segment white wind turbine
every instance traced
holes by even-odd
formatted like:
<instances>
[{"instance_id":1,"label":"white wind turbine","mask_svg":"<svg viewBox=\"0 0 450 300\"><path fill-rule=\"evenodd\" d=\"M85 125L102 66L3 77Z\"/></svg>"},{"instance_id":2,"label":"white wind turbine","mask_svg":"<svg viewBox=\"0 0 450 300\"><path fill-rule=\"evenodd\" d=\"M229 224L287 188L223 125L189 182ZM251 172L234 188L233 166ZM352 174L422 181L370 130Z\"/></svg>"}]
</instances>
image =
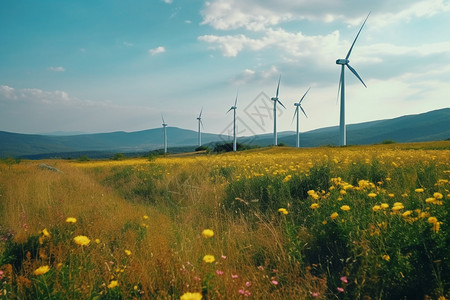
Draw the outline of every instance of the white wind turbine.
<instances>
[{"instance_id":1,"label":"white wind turbine","mask_svg":"<svg viewBox=\"0 0 450 300\"><path fill-rule=\"evenodd\" d=\"M351 46L345 58L346 59L340 59L336 60L336 64L341 65L341 71L339 87L341 95L340 110L340 146L346 145L346 136L345 113L345 79L344 75L345 67L346 65L352 73L360 80L365 87L367 87L363 81L354 68L349 65L349 58L354 45L370 14L369 13L366 18L362 25ZM339 96L339 89L338 94Z\"/></svg>"},{"instance_id":2,"label":"white wind turbine","mask_svg":"<svg viewBox=\"0 0 450 300\"><path fill-rule=\"evenodd\" d=\"M279 78L276 94L276 97L271 98L272 101L274 101L274 144L276 147L277 143L277 136L276 119L277 115L276 113L277 103L278 103L285 108L286 108L281 102L278 97L279 91L280 82L281 78L281 74Z\"/></svg>"},{"instance_id":3,"label":"white wind turbine","mask_svg":"<svg viewBox=\"0 0 450 300\"><path fill-rule=\"evenodd\" d=\"M201 127L203 127L202 118L202 112L203 108L202 108L198 117L197 116L198 124L198 146L200 147L202 145L201 138Z\"/></svg>"},{"instance_id":4,"label":"white wind turbine","mask_svg":"<svg viewBox=\"0 0 450 300\"><path fill-rule=\"evenodd\" d=\"M296 147L299 148L300 146L299 126L299 108L300 108L304 115L307 117L306 113L303 108L302 109L301 103L305 97L308 92L309 92L310 88L308 88L308 89L301 99L300 99L298 103L294 103L294 106L296 106L295 112L293 118L294 119L297 114L296 139Z\"/></svg>"},{"instance_id":5,"label":"white wind turbine","mask_svg":"<svg viewBox=\"0 0 450 300\"><path fill-rule=\"evenodd\" d=\"M231 111L232 110L234 111L233 122L233 151L235 151L237 150L237 146L236 129L236 113L237 105L238 95L238 91L236 97L235 101L234 106L231 107L227 112L227 113Z\"/></svg>"},{"instance_id":6,"label":"white wind turbine","mask_svg":"<svg viewBox=\"0 0 450 300\"><path fill-rule=\"evenodd\" d=\"M164 153L167 153L167 135L166 128L168 124L165 123L162 113L161 115L162 119L163 123L162 122L164 137Z\"/></svg>"}]
</instances>

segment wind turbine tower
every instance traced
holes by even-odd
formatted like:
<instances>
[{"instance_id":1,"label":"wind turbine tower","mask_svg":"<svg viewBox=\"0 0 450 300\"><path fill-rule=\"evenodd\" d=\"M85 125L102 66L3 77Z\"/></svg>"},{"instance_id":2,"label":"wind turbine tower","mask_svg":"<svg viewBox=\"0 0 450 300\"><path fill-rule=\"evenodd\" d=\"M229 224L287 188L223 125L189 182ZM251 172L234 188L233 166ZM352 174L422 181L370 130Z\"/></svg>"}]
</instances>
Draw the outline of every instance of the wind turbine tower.
<instances>
[{"instance_id":1,"label":"wind turbine tower","mask_svg":"<svg viewBox=\"0 0 450 300\"><path fill-rule=\"evenodd\" d=\"M167 153L167 135L166 128L168 124L165 123L162 113L161 115L163 123L162 124L163 128L164 140L164 153Z\"/></svg>"},{"instance_id":2,"label":"wind turbine tower","mask_svg":"<svg viewBox=\"0 0 450 300\"><path fill-rule=\"evenodd\" d=\"M203 127L202 118L202 112L203 108L202 108L200 113L198 117L197 116L198 124L198 146L200 147L202 145L201 138L201 127Z\"/></svg>"},{"instance_id":3,"label":"wind turbine tower","mask_svg":"<svg viewBox=\"0 0 450 300\"><path fill-rule=\"evenodd\" d=\"M277 104L278 103L285 108L286 108L281 102L278 97L279 93L279 89L281 77L281 75L280 75L276 92L276 97L271 98L272 101L274 101L274 139L274 144L275 146L278 145L277 140L277 124L276 120L277 114L276 112Z\"/></svg>"},{"instance_id":4,"label":"wind turbine tower","mask_svg":"<svg viewBox=\"0 0 450 300\"><path fill-rule=\"evenodd\" d=\"M345 70L346 65L350 71L360 80L365 87L367 87L366 85L356 71L356 70L349 65L349 58L352 50L358 37L368 18L370 14L370 12L364 21L349 50L345 58L346 59L340 59L336 60L336 64L341 65L341 70L339 87L340 91L341 98L340 105L340 145L342 146L346 145L346 135L345 114L345 74L344 76ZM339 96L339 89L338 94Z\"/></svg>"},{"instance_id":5,"label":"wind turbine tower","mask_svg":"<svg viewBox=\"0 0 450 300\"><path fill-rule=\"evenodd\" d=\"M236 97L235 101L234 106L231 107L227 112L227 113L231 111L231 110L235 111L233 113L233 151L237 151L237 145L236 128L236 113L237 105L238 95L238 91Z\"/></svg>"},{"instance_id":6,"label":"wind turbine tower","mask_svg":"<svg viewBox=\"0 0 450 300\"><path fill-rule=\"evenodd\" d=\"M294 103L294 106L296 106L295 112L293 117L294 119L296 115L297 116L296 137L296 147L298 148L300 147L300 143L299 126L299 108L300 108L304 115L307 117L306 113L303 108L302 109L301 103L305 97L308 92L309 92L310 88L308 88L308 89L301 99L300 99L298 103Z\"/></svg>"}]
</instances>

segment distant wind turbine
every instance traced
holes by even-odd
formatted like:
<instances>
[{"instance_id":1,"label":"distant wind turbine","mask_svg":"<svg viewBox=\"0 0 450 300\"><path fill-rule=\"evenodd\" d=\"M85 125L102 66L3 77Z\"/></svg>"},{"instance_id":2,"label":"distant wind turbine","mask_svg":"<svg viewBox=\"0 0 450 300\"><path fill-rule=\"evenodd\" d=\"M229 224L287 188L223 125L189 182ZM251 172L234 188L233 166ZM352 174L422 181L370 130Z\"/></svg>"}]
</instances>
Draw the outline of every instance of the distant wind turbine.
<instances>
[{"instance_id":1,"label":"distant wind turbine","mask_svg":"<svg viewBox=\"0 0 450 300\"><path fill-rule=\"evenodd\" d=\"M168 124L165 123L162 113L161 115L162 119L163 123L162 122L164 137L164 153L167 153L167 135L166 128Z\"/></svg>"},{"instance_id":2,"label":"distant wind turbine","mask_svg":"<svg viewBox=\"0 0 450 300\"><path fill-rule=\"evenodd\" d=\"M304 115L307 117L306 113L303 108L302 109L301 103L305 97L308 92L309 92L310 88L308 88L308 89L301 99L300 99L298 103L294 103L294 106L296 106L295 112L293 118L294 119L296 115L297 117L296 136L296 147L299 148L300 146L299 126L299 108L300 108Z\"/></svg>"},{"instance_id":3,"label":"distant wind turbine","mask_svg":"<svg viewBox=\"0 0 450 300\"><path fill-rule=\"evenodd\" d=\"M276 119L277 115L276 113L277 103L278 103L285 108L286 108L281 102L278 97L279 93L279 89L281 77L281 74L279 78L276 94L276 97L271 98L272 101L274 101L274 144L276 147L277 143L277 134Z\"/></svg>"},{"instance_id":4,"label":"distant wind turbine","mask_svg":"<svg viewBox=\"0 0 450 300\"><path fill-rule=\"evenodd\" d=\"M341 96L340 109L340 146L346 145L346 135L345 114L345 79L344 75L345 67L346 65L352 73L360 80L365 87L367 87L366 85L356 71L356 70L349 65L349 58L352 50L358 37L368 18L370 14L369 13L363 23L350 48L345 58L346 59L340 59L336 60L336 64L341 65L341 71L339 87ZM339 89L338 94L339 96Z\"/></svg>"},{"instance_id":5,"label":"distant wind turbine","mask_svg":"<svg viewBox=\"0 0 450 300\"><path fill-rule=\"evenodd\" d=\"M198 124L198 146L200 147L202 145L201 138L201 127L203 127L202 118L202 112L203 108L202 108L198 117L197 116Z\"/></svg>"},{"instance_id":6,"label":"distant wind turbine","mask_svg":"<svg viewBox=\"0 0 450 300\"><path fill-rule=\"evenodd\" d=\"M234 111L233 122L233 151L235 151L237 150L237 146L236 129L236 114L237 104L238 96L238 92L237 92L235 101L234 106L231 107L227 112L227 113L231 111L232 110Z\"/></svg>"}]
</instances>

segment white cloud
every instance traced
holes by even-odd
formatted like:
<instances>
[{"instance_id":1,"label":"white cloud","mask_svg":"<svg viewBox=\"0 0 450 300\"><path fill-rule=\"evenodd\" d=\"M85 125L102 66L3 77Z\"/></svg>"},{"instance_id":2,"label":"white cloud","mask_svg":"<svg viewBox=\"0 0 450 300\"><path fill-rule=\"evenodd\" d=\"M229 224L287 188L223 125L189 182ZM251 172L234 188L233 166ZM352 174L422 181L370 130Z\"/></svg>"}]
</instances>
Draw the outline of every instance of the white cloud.
<instances>
[{"instance_id":1,"label":"white cloud","mask_svg":"<svg viewBox=\"0 0 450 300\"><path fill-rule=\"evenodd\" d=\"M161 0L164 2L168 4L174 3L173 2L173 0Z\"/></svg>"},{"instance_id":2,"label":"white cloud","mask_svg":"<svg viewBox=\"0 0 450 300\"><path fill-rule=\"evenodd\" d=\"M265 84L268 78L269 79L277 78L279 76L280 72L277 67L273 66L269 67L271 68L256 70L246 69L236 76L232 81L232 83L239 85L244 85L249 84L255 82L261 84Z\"/></svg>"},{"instance_id":3,"label":"white cloud","mask_svg":"<svg viewBox=\"0 0 450 300\"><path fill-rule=\"evenodd\" d=\"M439 13L442 13L450 11L450 2L442 0L425 0L423 1L412 1L411 5L403 9L392 12L391 11L383 12L378 13L376 17L371 22L374 28L382 29L389 25L393 23L404 22L410 22L414 18L429 18Z\"/></svg>"},{"instance_id":4,"label":"white cloud","mask_svg":"<svg viewBox=\"0 0 450 300\"><path fill-rule=\"evenodd\" d=\"M396 21L407 21L413 18L429 17L439 13L450 10L450 2L443 0L381 0L371 3L358 0L338 0L334 1L322 0L313 1L301 0L294 1L288 0L248 0L244 1L234 0L211 0L206 2L201 12L203 19L202 24L209 25L218 30L229 30L241 28L254 31L260 31L287 21L298 20L318 21L328 23L336 21L340 21L352 26L359 26L369 10L373 10L378 19L377 26Z\"/></svg>"},{"instance_id":5,"label":"white cloud","mask_svg":"<svg viewBox=\"0 0 450 300\"><path fill-rule=\"evenodd\" d=\"M56 66L58 67L51 67L47 68L51 71L56 72L64 72L65 70L65 68L61 66Z\"/></svg>"},{"instance_id":6,"label":"white cloud","mask_svg":"<svg viewBox=\"0 0 450 300\"><path fill-rule=\"evenodd\" d=\"M160 54L165 52L167 50L164 47L160 46L157 47L153 49L150 49L149 52L152 56L155 55Z\"/></svg>"}]
</instances>

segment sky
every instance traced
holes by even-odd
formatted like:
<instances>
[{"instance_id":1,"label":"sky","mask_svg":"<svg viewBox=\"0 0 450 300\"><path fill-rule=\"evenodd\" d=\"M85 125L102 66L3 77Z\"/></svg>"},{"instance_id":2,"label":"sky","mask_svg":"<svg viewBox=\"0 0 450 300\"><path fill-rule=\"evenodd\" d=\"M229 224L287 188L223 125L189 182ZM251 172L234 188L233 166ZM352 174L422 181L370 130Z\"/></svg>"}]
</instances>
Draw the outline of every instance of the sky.
<instances>
[{"instance_id":1,"label":"sky","mask_svg":"<svg viewBox=\"0 0 450 300\"><path fill-rule=\"evenodd\" d=\"M294 104L311 88L301 104L307 115L300 114L300 132L339 124L338 88L340 69L335 60L345 57L366 16L370 15L351 53L350 64L366 83L367 88L347 69L345 74L346 122L350 124L421 113L450 106L450 0L296 0L132 0L128 1L108 0L45 0L0 0L0 130L20 133L85 132L137 131L161 127L161 113L169 126L197 130L197 117L202 109L203 131L214 133L230 133L233 115L226 111L233 105L237 95L238 136L273 132L273 105L270 98L275 96L278 81L281 75L279 98L286 108L277 106L278 131L295 131Z\"/></svg>"}]
</instances>

